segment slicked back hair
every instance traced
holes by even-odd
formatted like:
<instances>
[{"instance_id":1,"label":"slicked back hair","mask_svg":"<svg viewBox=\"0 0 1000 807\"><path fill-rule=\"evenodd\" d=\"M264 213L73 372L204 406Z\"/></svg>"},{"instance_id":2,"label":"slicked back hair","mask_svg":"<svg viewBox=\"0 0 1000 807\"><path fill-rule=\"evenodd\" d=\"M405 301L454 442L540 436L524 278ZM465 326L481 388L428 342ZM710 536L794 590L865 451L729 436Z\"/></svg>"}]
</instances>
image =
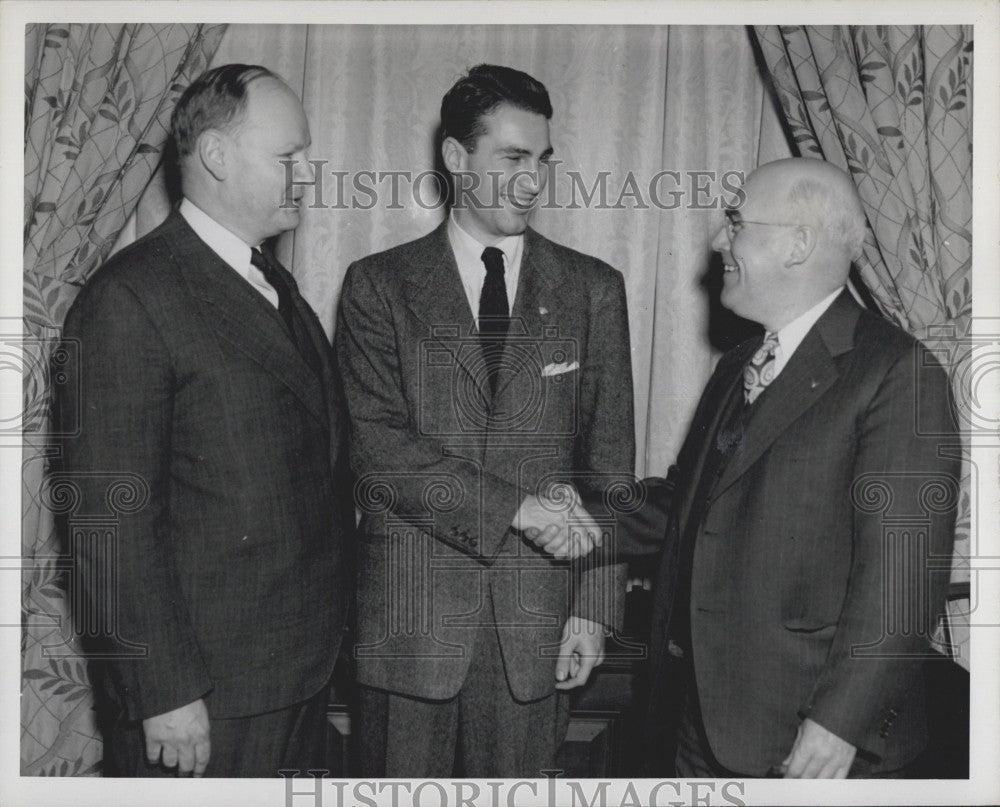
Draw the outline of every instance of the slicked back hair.
<instances>
[{"instance_id":1,"label":"slicked back hair","mask_svg":"<svg viewBox=\"0 0 1000 807\"><path fill-rule=\"evenodd\" d=\"M551 119L553 111L548 93L544 85L526 73L504 66L481 64L469 69L468 74L455 83L443 98L441 108L442 139L452 137L461 143L469 153L474 150L477 138L486 131L481 119L495 110L499 105L506 103L520 109L542 115L547 119Z\"/></svg>"},{"instance_id":2,"label":"slicked back hair","mask_svg":"<svg viewBox=\"0 0 1000 807\"><path fill-rule=\"evenodd\" d=\"M199 76L183 93L172 114L170 127L179 158L193 153L198 137L205 131L213 128L220 129L240 120L247 109L247 84L261 77L278 78L273 72L259 65L227 64L208 71Z\"/></svg>"}]
</instances>

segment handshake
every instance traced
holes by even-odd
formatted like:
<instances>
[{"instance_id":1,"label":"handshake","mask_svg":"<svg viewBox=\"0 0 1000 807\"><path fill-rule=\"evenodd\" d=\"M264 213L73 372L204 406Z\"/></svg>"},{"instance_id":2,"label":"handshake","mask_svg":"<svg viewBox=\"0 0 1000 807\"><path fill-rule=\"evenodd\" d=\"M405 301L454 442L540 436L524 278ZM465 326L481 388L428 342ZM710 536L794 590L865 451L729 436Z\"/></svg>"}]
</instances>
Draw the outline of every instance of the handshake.
<instances>
[{"instance_id":1,"label":"handshake","mask_svg":"<svg viewBox=\"0 0 1000 807\"><path fill-rule=\"evenodd\" d=\"M512 522L512 527L538 548L555 558L572 560L585 556L602 543L602 534L595 521L582 505L579 494L573 485L566 483L552 485L543 495L527 495L521 504Z\"/></svg>"}]
</instances>

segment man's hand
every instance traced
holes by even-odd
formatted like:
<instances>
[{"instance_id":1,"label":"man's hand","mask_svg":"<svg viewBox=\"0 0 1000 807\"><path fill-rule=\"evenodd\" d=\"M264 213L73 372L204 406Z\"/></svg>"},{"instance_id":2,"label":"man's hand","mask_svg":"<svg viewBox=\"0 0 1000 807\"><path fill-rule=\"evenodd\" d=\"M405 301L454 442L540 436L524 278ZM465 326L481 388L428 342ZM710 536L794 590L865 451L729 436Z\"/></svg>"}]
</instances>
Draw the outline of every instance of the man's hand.
<instances>
[{"instance_id":1,"label":"man's hand","mask_svg":"<svg viewBox=\"0 0 1000 807\"><path fill-rule=\"evenodd\" d=\"M782 763L785 778L846 778L853 762L857 748L808 718L801 723L791 752Z\"/></svg>"},{"instance_id":2,"label":"man's hand","mask_svg":"<svg viewBox=\"0 0 1000 807\"><path fill-rule=\"evenodd\" d=\"M593 668L600 665L604 659L604 626L576 616L570 616L564 626L560 647L560 652L555 666L556 688L566 690L585 684Z\"/></svg>"},{"instance_id":3,"label":"man's hand","mask_svg":"<svg viewBox=\"0 0 1000 807\"><path fill-rule=\"evenodd\" d=\"M558 485L544 497L532 495L526 496L511 524L540 549L556 558L576 559L585 555L601 544L602 536L594 520L581 504L579 494L572 485Z\"/></svg>"},{"instance_id":4,"label":"man's hand","mask_svg":"<svg viewBox=\"0 0 1000 807\"><path fill-rule=\"evenodd\" d=\"M196 778L204 775L211 753L209 717L203 701L200 699L172 711L143 720L143 728L146 744L147 758L152 765L160 761L167 768L177 767L180 774L192 773Z\"/></svg>"}]
</instances>

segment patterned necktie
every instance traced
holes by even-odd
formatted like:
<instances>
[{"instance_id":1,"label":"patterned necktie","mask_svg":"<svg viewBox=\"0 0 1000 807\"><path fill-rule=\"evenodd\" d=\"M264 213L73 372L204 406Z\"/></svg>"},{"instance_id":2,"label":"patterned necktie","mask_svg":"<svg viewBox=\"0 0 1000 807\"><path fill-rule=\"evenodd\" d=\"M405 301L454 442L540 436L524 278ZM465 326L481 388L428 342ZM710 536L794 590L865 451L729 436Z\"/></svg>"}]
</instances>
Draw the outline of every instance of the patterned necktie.
<instances>
[{"instance_id":1,"label":"patterned necktie","mask_svg":"<svg viewBox=\"0 0 1000 807\"><path fill-rule=\"evenodd\" d=\"M768 385L773 381L775 373L775 352L779 344L777 334L769 332L765 334L764 341L754 354L744 371L743 377L745 400L748 405L752 404Z\"/></svg>"},{"instance_id":2,"label":"patterned necktie","mask_svg":"<svg viewBox=\"0 0 1000 807\"><path fill-rule=\"evenodd\" d=\"M261 272L266 280L275 290L278 296L278 311L284 322L293 341L295 341L295 332L293 322L293 306L290 289L273 263L260 249L255 247L251 251L251 264Z\"/></svg>"},{"instance_id":3,"label":"patterned necktie","mask_svg":"<svg viewBox=\"0 0 1000 807\"><path fill-rule=\"evenodd\" d=\"M497 379L503 353L504 341L508 331L510 319L509 305L504 276L504 263L502 251L495 247L486 247L483 252L481 258L486 269L486 275L480 297L478 322L481 348L486 365L491 395L496 393Z\"/></svg>"}]
</instances>

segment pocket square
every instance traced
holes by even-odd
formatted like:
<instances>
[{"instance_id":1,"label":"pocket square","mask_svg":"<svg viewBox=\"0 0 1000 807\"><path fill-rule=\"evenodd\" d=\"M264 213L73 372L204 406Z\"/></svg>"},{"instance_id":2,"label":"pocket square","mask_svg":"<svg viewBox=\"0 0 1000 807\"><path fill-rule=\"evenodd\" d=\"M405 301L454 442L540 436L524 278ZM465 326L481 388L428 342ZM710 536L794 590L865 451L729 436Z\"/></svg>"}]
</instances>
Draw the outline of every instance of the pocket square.
<instances>
[{"instance_id":1,"label":"pocket square","mask_svg":"<svg viewBox=\"0 0 1000 807\"><path fill-rule=\"evenodd\" d=\"M543 368L541 373L542 377L547 377L556 376L579 369L579 364L576 360L571 363L550 363Z\"/></svg>"}]
</instances>

